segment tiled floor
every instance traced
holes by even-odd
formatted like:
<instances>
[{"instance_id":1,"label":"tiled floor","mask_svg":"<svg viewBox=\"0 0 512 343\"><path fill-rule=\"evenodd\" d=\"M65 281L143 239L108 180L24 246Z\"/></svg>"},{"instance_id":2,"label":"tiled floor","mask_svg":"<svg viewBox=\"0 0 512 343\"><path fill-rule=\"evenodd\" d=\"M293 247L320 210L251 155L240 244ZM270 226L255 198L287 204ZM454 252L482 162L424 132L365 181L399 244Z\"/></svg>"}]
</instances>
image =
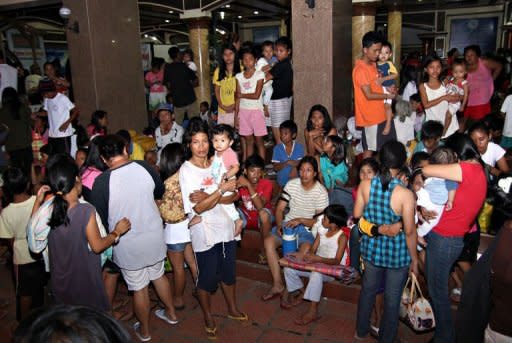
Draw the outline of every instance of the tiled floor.
<instances>
[{"instance_id":1,"label":"tiled floor","mask_svg":"<svg viewBox=\"0 0 512 343\"><path fill-rule=\"evenodd\" d=\"M240 309L249 314L251 320L247 323L241 323L227 319L224 301L220 290L213 296L212 307L216 318L218 330L218 342L266 342L275 343L298 342L353 342L357 306L353 304L330 299L323 299L320 308L321 319L306 327L297 326L292 320L307 309L308 303L305 302L296 308L287 311L280 309L278 299L267 303L261 302L260 298L268 288L267 284L243 278L237 278L237 294ZM204 332L202 316L198 303L193 297L190 288L186 291L186 309L177 313L181 322L175 326L171 326L151 315L151 331L153 342L208 342ZM14 302L7 308L9 313L4 319L0 320L0 341L9 341L12 330L16 327L14 299L14 291L8 271L4 265L0 265L0 298L10 298ZM431 338L431 334L417 335L400 323L399 334L400 342L426 342ZM133 334L131 327L135 319L124 322L127 329ZM126 289L120 286L119 297L127 297ZM375 342L373 338L368 338L366 342ZM133 335L134 343L138 340ZM127 307L131 306L130 302Z\"/></svg>"}]
</instances>

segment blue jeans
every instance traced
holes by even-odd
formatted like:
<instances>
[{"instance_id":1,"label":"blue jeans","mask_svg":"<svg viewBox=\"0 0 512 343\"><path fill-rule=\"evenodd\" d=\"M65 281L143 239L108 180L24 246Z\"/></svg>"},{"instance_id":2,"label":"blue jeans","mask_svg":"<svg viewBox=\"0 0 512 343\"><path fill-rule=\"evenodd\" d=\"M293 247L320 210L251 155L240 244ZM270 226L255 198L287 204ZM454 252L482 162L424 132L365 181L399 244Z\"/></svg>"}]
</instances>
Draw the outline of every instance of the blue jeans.
<instances>
[{"instance_id":1,"label":"blue jeans","mask_svg":"<svg viewBox=\"0 0 512 343\"><path fill-rule=\"evenodd\" d=\"M337 186L328 191L329 201L330 205L334 204L341 205L344 207L348 215L352 215L353 211L354 202L352 196L352 192L350 188L346 188Z\"/></svg>"},{"instance_id":2,"label":"blue jeans","mask_svg":"<svg viewBox=\"0 0 512 343\"><path fill-rule=\"evenodd\" d=\"M299 248L302 244L307 243L313 245L315 239L312 234L304 225L300 224L294 228L294 229L297 236L298 246ZM273 226L271 233L278 239L282 242L282 237L280 237L277 233L277 226ZM284 226L285 222L283 222Z\"/></svg>"},{"instance_id":3,"label":"blue jeans","mask_svg":"<svg viewBox=\"0 0 512 343\"><path fill-rule=\"evenodd\" d=\"M464 246L463 237L444 237L436 233L431 231L426 238L428 245L426 251L426 270L428 289L432 302L436 325L434 340L437 343L451 343L455 342L455 337L454 328L452 320L451 305L449 295L448 283L451 269L453 265L459 257Z\"/></svg>"},{"instance_id":4,"label":"blue jeans","mask_svg":"<svg viewBox=\"0 0 512 343\"><path fill-rule=\"evenodd\" d=\"M361 235L359 231L358 225L356 225L351 229L350 236L349 244L350 250L350 265L355 269L361 274L360 255L360 243Z\"/></svg>"},{"instance_id":5,"label":"blue jeans","mask_svg":"<svg viewBox=\"0 0 512 343\"><path fill-rule=\"evenodd\" d=\"M379 342L382 343L386 342L393 343L397 332L399 316L399 312L402 293L408 274L409 266L398 268L391 268L379 267L365 261L365 270L363 275L362 286L358 304L356 328L357 335L360 337L366 337L370 331L370 319L372 310L374 306L376 295L385 273L384 306L384 311L381 321L379 331Z\"/></svg>"}]
</instances>

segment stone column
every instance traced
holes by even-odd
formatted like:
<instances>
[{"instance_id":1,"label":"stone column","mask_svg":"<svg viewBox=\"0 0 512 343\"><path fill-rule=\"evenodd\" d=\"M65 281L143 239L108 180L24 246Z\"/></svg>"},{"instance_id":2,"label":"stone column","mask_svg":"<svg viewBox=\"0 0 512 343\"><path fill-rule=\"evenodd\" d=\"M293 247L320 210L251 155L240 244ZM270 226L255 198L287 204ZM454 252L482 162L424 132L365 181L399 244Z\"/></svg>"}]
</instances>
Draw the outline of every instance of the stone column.
<instances>
[{"instance_id":1,"label":"stone column","mask_svg":"<svg viewBox=\"0 0 512 343\"><path fill-rule=\"evenodd\" d=\"M393 49L392 61L395 66L399 69L401 58L401 43L402 21L402 12L396 9L396 8L388 12L388 19L387 34L388 40L391 44Z\"/></svg>"},{"instance_id":2,"label":"stone column","mask_svg":"<svg viewBox=\"0 0 512 343\"><path fill-rule=\"evenodd\" d=\"M375 20L376 8L380 0L353 0L352 3L352 63L354 64L355 60L361 57L362 51L362 46L361 44L362 38L366 32L375 30Z\"/></svg>"},{"instance_id":3,"label":"stone column","mask_svg":"<svg viewBox=\"0 0 512 343\"><path fill-rule=\"evenodd\" d=\"M197 100L196 108L193 115L197 114L199 110L199 106L200 102L207 101L210 105L211 101L211 78L210 71L209 48L209 43L208 39L209 27L211 19L209 16L203 16L199 17L186 19L189 30L189 39L190 47L194 54L194 61L197 66L197 76L200 84L195 89Z\"/></svg>"},{"instance_id":4,"label":"stone column","mask_svg":"<svg viewBox=\"0 0 512 343\"><path fill-rule=\"evenodd\" d=\"M75 101L81 112L81 124L87 124L93 111L99 109L107 111L109 115L109 132L114 132L121 128L130 129L135 129L139 132L148 124L140 46L139 8L136 0L63 0L64 5L71 9L70 23L77 21L81 32L77 33L67 30L67 39L70 60Z\"/></svg>"}]
</instances>

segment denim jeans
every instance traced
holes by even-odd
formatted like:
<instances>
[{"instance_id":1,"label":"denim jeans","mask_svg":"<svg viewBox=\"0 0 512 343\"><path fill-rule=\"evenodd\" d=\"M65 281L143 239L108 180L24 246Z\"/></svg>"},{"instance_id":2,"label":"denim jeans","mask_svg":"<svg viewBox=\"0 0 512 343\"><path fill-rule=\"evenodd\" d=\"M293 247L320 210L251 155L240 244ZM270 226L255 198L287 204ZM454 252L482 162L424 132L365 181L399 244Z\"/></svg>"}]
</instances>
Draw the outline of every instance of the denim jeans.
<instances>
[{"instance_id":1,"label":"denim jeans","mask_svg":"<svg viewBox=\"0 0 512 343\"><path fill-rule=\"evenodd\" d=\"M451 268L460 255L464 245L463 241L463 237L444 237L436 233L431 231L426 238L428 245L426 251L426 270L428 289L432 302L436 325L434 340L437 343L451 343L455 342L455 337L449 293L448 284Z\"/></svg>"},{"instance_id":2,"label":"denim jeans","mask_svg":"<svg viewBox=\"0 0 512 343\"><path fill-rule=\"evenodd\" d=\"M331 205L333 204L342 205L345 209L348 215L352 215L353 211L354 202L352 196L352 192L350 188L346 188L337 186L330 190L328 194L329 198L329 204Z\"/></svg>"},{"instance_id":3,"label":"denim jeans","mask_svg":"<svg viewBox=\"0 0 512 343\"><path fill-rule=\"evenodd\" d=\"M358 225L356 225L351 229L350 236L349 244L350 250L350 265L355 269L361 274L360 257L360 243L361 235L359 231Z\"/></svg>"},{"instance_id":4,"label":"denim jeans","mask_svg":"<svg viewBox=\"0 0 512 343\"><path fill-rule=\"evenodd\" d=\"M365 270L363 275L362 286L358 304L356 328L357 336L362 337L367 336L370 330L370 317L374 306L376 294L378 289L381 285L381 281L385 273L386 276L384 294L384 312L380 323L379 334L379 343L389 342L390 343L394 342L398 327L400 303L403 290L408 274L409 266L398 268L389 268L379 267L365 261Z\"/></svg>"}]
</instances>

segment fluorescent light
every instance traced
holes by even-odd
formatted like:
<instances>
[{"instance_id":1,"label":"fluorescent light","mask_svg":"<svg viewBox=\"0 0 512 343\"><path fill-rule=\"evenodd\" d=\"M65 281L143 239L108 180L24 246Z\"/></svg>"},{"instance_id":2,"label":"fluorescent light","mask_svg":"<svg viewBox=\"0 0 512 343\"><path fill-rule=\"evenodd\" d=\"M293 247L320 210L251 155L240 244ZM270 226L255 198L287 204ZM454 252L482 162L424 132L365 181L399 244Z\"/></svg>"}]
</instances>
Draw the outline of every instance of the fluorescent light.
<instances>
[{"instance_id":1,"label":"fluorescent light","mask_svg":"<svg viewBox=\"0 0 512 343\"><path fill-rule=\"evenodd\" d=\"M242 16L240 15L238 15L238 19L242 19Z\"/></svg>"},{"instance_id":2,"label":"fluorescent light","mask_svg":"<svg viewBox=\"0 0 512 343\"><path fill-rule=\"evenodd\" d=\"M226 8L230 8L230 4L226 4L225 7Z\"/></svg>"},{"instance_id":3,"label":"fluorescent light","mask_svg":"<svg viewBox=\"0 0 512 343\"><path fill-rule=\"evenodd\" d=\"M255 14L253 15L258 15L260 13L257 11L252 12Z\"/></svg>"},{"instance_id":4,"label":"fluorescent light","mask_svg":"<svg viewBox=\"0 0 512 343\"><path fill-rule=\"evenodd\" d=\"M166 18L165 23L170 23L170 21L171 20L167 19Z\"/></svg>"},{"instance_id":5,"label":"fluorescent light","mask_svg":"<svg viewBox=\"0 0 512 343\"><path fill-rule=\"evenodd\" d=\"M221 11L220 14L220 18L223 20L225 16L225 12L223 11Z\"/></svg>"},{"instance_id":6,"label":"fluorescent light","mask_svg":"<svg viewBox=\"0 0 512 343\"><path fill-rule=\"evenodd\" d=\"M150 38L154 41L155 41L158 39L154 36L153 36Z\"/></svg>"},{"instance_id":7,"label":"fluorescent light","mask_svg":"<svg viewBox=\"0 0 512 343\"><path fill-rule=\"evenodd\" d=\"M173 14L174 12L175 11L171 10L167 13Z\"/></svg>"}]
</instances>

